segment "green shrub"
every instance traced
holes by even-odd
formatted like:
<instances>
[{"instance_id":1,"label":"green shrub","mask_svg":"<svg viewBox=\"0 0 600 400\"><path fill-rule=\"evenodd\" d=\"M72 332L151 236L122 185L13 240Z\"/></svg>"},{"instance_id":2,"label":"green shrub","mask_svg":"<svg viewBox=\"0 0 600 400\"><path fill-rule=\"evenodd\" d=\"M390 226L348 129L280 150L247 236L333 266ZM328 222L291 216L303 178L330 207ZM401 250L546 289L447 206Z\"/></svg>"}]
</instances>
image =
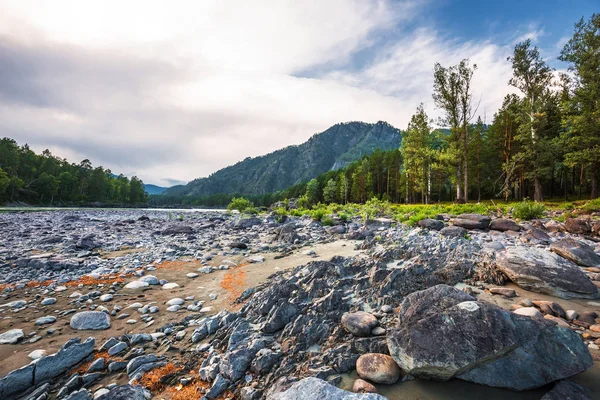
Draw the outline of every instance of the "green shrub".
<instances>
[{"instance_id":1,"label":"green shrub","mask_svg":"<svg viewBox=\"0 0 600 400\"><path fill-rule=\"evenodd\" d=\"M346 223L347 222L349 218L348 214L342 212L338 214L339 219L344 223Z\"/></svg>"},{"instance_id":2,"label":"green shrub","mask_svg":"<svg viewBox=\"0 0 600 400\"><path fill-rule=\"evenodd\" d=\"M585 211L592 212L596 212L600 211L600 198L596 198L598 199L591 200L586 203L582 208Z\"/></svg>"},{"instance_id":3,"label":"green shrub","mask_svg":"<svg viewBox=\"0 0 600 400\"><path fill-rule=\"evenodd\" d=\"M332 218L328 216L324 216L321 221L323 226L333 226L334 224L334 222Z\"/></svg>"},{"instance_id":4,"label":"green shrub","mask_svg":"<svg viewBox=\"0 0 600 400\"><path fill-rule=\"evenodd\" d=\"M313 220L317 221L321 221L325 215L327 211L321 208L317 208L317 209L312 210L311 214L310 214Z\"/></svg>"},{"instance_id":5,"label":"green shrub","mask_svg":"<svg viewBox=\"0 0 600 400\"><path fill-rule=\"evenodd\" d=\"M527 200L523 201L514 205L513 214L514 217L523 220L527 220L539 218L543 217L545 209L544 205L540 203Z\"/></svg>"},{"instance_id":6,"label":"green shrub","mask_svg":"<svg viewBox=\"0 0 600 400\"><path fill-rule=\"evenodd\" d=\"M245 212L254 207L254 204L249 200L242 197L238 197L240 198L233 198L229 204L227 208L229 210L236 210L240 212Z\"/></svg>"}]
</instances>

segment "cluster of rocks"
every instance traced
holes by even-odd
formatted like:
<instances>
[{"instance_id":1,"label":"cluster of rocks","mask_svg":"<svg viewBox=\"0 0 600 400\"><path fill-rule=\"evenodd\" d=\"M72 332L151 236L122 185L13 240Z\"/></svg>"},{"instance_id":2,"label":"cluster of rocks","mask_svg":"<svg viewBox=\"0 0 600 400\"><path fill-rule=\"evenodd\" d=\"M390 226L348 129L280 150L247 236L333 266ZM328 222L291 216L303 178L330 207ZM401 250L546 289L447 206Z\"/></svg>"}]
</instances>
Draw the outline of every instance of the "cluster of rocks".
<instances>
[{"instance_id":1,"label":"cluster of rocks","mask_svg":"<svg viewBox=\"0 0 600 400\"><path fill-rule=\"evenodd\" d=\"M49 213L19 214L22 224L12 224L0 250L0 275L5 284L4 297L19 291L28 279L53 280L33 301L13 300L0 305L0 312L53 305L64 284L83 276L100 277L111 274L128 278L127 284L110 284L102 290L71 295L73 308L36 318L36 326L53 325L58 317L70 316L70 328L88 333L110 328L112 319L127 319L136 311L148 332L111 338L96 349L94 339L70 341L55 355L31 354L32 363L0 379L0 397L44 398L47 394L73 399L149 398L150 394L136 384L144 374L172 362L187 366L179 383L187 384L196 379L208 383L202 398L215 399L227 392L240 399L383 399L373 386L415 379L460 380L515 390L526 390L559 382L544 398L553 399L567 391L585 391L566 379L592 366L591 350L596 351L600 342L600 320L595 312L577 313L552 302L522 299L508 311L477 298L485 292L513 299L515 291L499 286L509 280L525 290L564 299L596 299L600 285L600 254L595 220L558 222L542 220L524 223L469 214L420 221L415 229L384 218L346 222L333 218L334 225L326 227L307 218L244 217L222 213L188 214L180 221L160 212L126 211L62 212L60 219ZM153 318L163 307L152 302L108 307L120 291L140 292L151 287L173 290L179 285L151 275L159 261L194 258L204 265L188 279L230 266L211 267L207 264L214 256L238 254L254 264L264 261L261 252L276 252L284 256L294 249L341 238L361 240L357 247L368 251L368 257L335 257L329 261L317 261L273 274L267 281L246 290L238 299L239 311L214 310L191 297L170 299L165 305L166 312L189 311L182 320L156 327ZM0 332L0 345L39 340L39 336L27 337L21 328ZM114 383L90 390L100 379L126 373L130 384L120 386ZM338 389L342 376L356 370L361 379L355 380L352 393ZM124 246L140 250L117 258L102 258L102 253L122 250ZM65 376L66 372L83 363L92 361L85 371ZM108 358L94 358L94 350L108 353ZM5 227L15 216L0 215Z\"/></svg>"}]
</instances>

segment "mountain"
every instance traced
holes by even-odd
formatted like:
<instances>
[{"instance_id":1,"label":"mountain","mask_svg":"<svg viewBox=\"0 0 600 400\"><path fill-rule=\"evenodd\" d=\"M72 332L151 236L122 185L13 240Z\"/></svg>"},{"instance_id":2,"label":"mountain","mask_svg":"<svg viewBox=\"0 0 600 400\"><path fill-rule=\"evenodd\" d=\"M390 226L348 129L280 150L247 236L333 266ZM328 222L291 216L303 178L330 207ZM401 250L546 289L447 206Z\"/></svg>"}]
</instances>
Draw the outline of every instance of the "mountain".
<instances>
[{"instance_id":1,"label":"mountain","mask_svg":"<svg viewBox=\"0 0 600 400\"><path fill-rule=\"evenodd\" d=\"M402 132L386 122L381 121L376 123L352 122L336 124L325 131L314 135L303 144L290 146L265 155L253 158L249 157L231 166L222 169L205 178L196 179L185 185L174 186L164 191L163 195L180 196L206 196L220 193L254 195L268 193L284 189L296 184L310 180L325 172L338 169L378 149L389 150L400 146Z\"/></svg>"},{"instance_id":2,"label":"mountain","mask_svg":"<svg viewBox=\"0 0 600 400\"><path fill-rule=\"evenodd\" d=\"M156 185L150 184L144 184L144 188L146 193L150 195L154 195L163 193L163 192L168 189L165 187L161 187Z\"/></svg>"}]
</instances>

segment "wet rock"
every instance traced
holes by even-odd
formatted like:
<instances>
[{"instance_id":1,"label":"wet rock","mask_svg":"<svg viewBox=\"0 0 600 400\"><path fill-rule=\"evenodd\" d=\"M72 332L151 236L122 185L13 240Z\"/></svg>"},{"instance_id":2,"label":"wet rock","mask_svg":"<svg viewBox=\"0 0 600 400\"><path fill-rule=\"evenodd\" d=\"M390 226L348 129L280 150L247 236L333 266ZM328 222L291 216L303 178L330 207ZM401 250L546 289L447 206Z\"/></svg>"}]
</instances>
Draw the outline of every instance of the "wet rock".
<instances>
[{"instance_id":1,"label":"wet rock","mask_svg":"<svg viewBox=\"0 0 600 400\"><path fill-rule=\"evenodd\" d=\"M521 226L514 221L509 219L496 219L492 221L491 222L489 228L492 230L503 231L501 232L509 231L513 231L518 232L521 230Z\"/></svg>"},{"instance_id":2,"label":"wet rock","mask_svg":"<svg viewBox=\"0 0 600 400\"><path fill-rule=\"evenodd\" d=\"M353 384L353 386L352 391L356 393L377 393L377 389L373 385L366 381L362 379L356 379Z\"/></svg>"},{"instance_id":3,"label":"wet rock","mask_svg":"<svg viewBox=\"0 0 600 400\"><path fill-rule=\"evenodd\" d=\"M14 344L20 341L20 340L24 338L24 334L22 329L12 329L10 330L5 332L1 334L0 335L0 344Z\"/></svg>"},{"instance_id":4,"label":"wet rock","mask_svg":"<svg viewBox=\"0 0 600 400\"><path fill-rule=\"evenodd\" d=\"M513 311L515 314L539 319L539 318L543 318L542 314L537 308L533 307L523 307Z\"/></svg>"},{"instance_id":5,"label":"wet rock","mask_svg":"<svg viewBox=\"0 0 600 400\"><path fill-rule=\"evenodd\" d=\"M571 239L563 239L550 244L550 250L584 267L600 267L600 255L596 254L591 246L589 246L582 242Z\"/></svg>"},{"instance_id":6,"label":"wet rock","mask_svg":"<svg viewBox=\"0 0 600 400\"><path fill-rule=\"evenodd\" d=\"M424 219L417 222L417 225L423 228L434 230L438 231L444 228L444 224L442 221L434 219Z\"/></svg>"},{"instance_id":7,"label":"wet rock","mask_svg":"<svg viewBox=\"0 0 600 400\"><path fill-rule=\"evenodd\" d=\"M555 385L551 391L542 396L541 400L590 400L590 397L588 397L589 391L580 386L573 382L568 380L564 380L559 382Z\"/></svg>"},{"instance_id":8,"label":"wet rock","mask_svg":"<svg viewBox=\"0 0 600 400\"><path fill-rule=\"evenodd\" d=\"M400 369L392 357L384 354L368 353L360 356L356 364L356 369L359 376L372 382L382 384L393 384L397 382L400 377Z\"/></svg>"},{"instance_id":9,"label":"wet rock","mask_svg":"<svg viewBox=\"0 0 600 400\"><path fill-rule=\"evenodd\" d=\"M99 311L86 311L77 313L72 316L70 323L71 328L78 330L102 330L110 328L111 324L109 315L103 312Z\"/></svg>"},{"instance_id":10,"label":"wet rock","mask_svg":"<svg viewBox=\"0 0 600 400\"><path fill-rule=\"evenodd\" d=\"M519 316L487 303L478 302L474 298L455 288L445 285L439 285L407 295L400 308L398 326L388 334L388 347L392 356L403 370L416 377L440 380L447 380L454 377L480 384L517 390L525 390L542 386L554 381L580 373L592 365L592 359L581 338L573 331L560 327L549 321Z\"/></svg>"},{"instance_id":11,"label":"wet rock","mask_svg":"<svg viewBox=\"0 0 600 400\"><path fill-rule=\"evenodd\" d=\"M598 297L598 290L588 277L573 263L551 252L538 248L521 246L508 249L497 257L496 265L499 270L507 275L509 279L524 289L565 299L574 298L581 298L594 299Z\"/></svg>"},{"instance_id":12,"label":"wet rock","mask_svg":"<svg viewBox=\"0 0 600 400\"><path fill-rule=\"evenodd\" d=\"M274 394L267 396L267 400L313 400L317 399L330 400L385 400L385 397L373 393L363 394L352 393L340 389L318 378L309 377L301 380L295 383L287 390L283 392Z\"/></svg>"},{"instance_id":13,"label":"wet rock","mask_svg":"<svg viewBox=\"0 0 600 400\"><path fill-rule=\"evenodd\" d=\"M362 311L351 313L347 313L342 316L341 323L344 329L351 333L355 336L363 337L371 335L371 330L378 325L379 322L375 316L369 313Z\"/></svg>"},{"instance_id":14,"label":"wet rock","mask_svg":"<svg viewBox=\"0 0 600 400\"><path fill-rule=\"evenodd\" d=\"M490 293L495 294L501 295L506 297L511 298L516 296L516 293L514 289L504 288L491 288L489 289Z\"/></svg>"}]
</instances>

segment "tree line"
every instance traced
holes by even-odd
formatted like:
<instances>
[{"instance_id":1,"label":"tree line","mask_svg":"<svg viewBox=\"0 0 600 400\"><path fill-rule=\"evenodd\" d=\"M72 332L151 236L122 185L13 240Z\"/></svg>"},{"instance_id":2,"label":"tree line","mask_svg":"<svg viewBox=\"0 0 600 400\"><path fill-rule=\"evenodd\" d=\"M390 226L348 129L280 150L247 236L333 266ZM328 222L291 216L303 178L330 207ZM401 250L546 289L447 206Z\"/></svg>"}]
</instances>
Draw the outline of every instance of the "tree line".
<instances>
[{"instance_id":1,"label":"tree line","mask_svg":"<svg viewBox=\"0 0 600 400\"><path fill-rule=\"evenodd\" d=\"M0 141L0 202L25 202L31 204L66 205L71 204L78 205L92 202L135 205L147 202L148 197L145 192L143 182L135 176L130 179L122 175L114 176L110 170L100 167L94 167L87 158L78 164L70 163L67 160L54 156L48 149L37 155L27 144L19 146L15 140L3 137Z\"/></svg>"}]
</instances>

